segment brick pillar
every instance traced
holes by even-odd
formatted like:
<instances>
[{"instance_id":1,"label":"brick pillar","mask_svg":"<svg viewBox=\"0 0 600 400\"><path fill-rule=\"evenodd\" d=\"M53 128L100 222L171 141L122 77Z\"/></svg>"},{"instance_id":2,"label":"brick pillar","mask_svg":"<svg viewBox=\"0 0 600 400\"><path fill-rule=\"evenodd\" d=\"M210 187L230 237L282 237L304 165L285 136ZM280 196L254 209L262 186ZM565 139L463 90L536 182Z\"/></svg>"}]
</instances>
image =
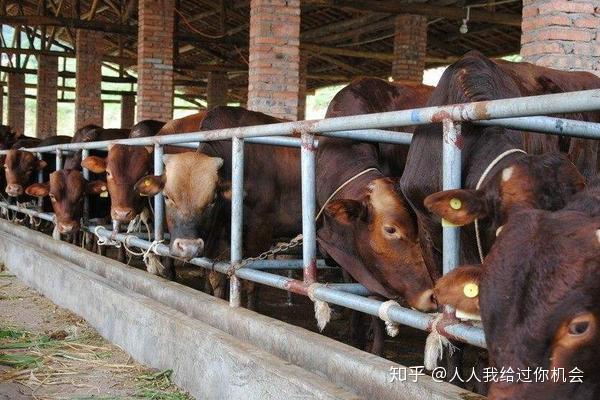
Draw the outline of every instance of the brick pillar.
<instances>
[{"instance_id":1,"label":"brick pillar","mask_svg":"<svg viewBox=\"0 0 600 400\"><path fill-rule=\"evenodd\" d=\"M135 113L135 96L131 94L121 95L121 128L130 129L134 125Z\"/></svg>"},{"instance_id":2,"label":"brick pillar","mask_svg":"<svg viewBox=\"0 0 600 400\"><path fill-rule=\"evenodd\" d=\"M298 99L297 120L305 120L306 108L307 84L307 78L308 58L306 52L300 52L299 73L299 80Z\"/></svg>"},{"instance_id":3,"label":"brick pillar","mask_svg":"<svg viewBox=\"0 0 600 400\"><path fill-rule=\"evenodd\" d=\"M8 73L8 124L13 130L19 134L24 134L25 116L25 75L17 73Z\"/></svg>"},{"instance_id":4,"label":"brick pillar","mask_svg":"<svg viewBox=\"0 0 600 400\"><path fill-rule=\"evenodd\" d=\"M57 93L58 71L58 58L54 56L40 55L38 59L37 94L36 107L36 135L39 139L57 135Z\"/></svg>"},{"instance_id":5,"label":"brick pillar","mask_svg":"<svg viewBox=\"0 0 600 400\"><path fill-rule=\"evenodd\" d=\"M137 120L153 119L167 121L173 118L173 73L174 19L174 0L139 0L138 49L138 97Z\"/></svg>"},{"instance_id":6,"label":"brick pillar","mask_svg":"<svg viewBox=\"0 0 600 400\"><path fill-rule=\"evenodd\" d=\"M266 113L281 118L296 120L298 113L299 71L300 53L299 48L300 26L300 0L251 0L250 21L248 107L249 109Z\"/></svg>"},{"instance_id":7,"label":"brick pillar","mask_svg":"<svg viewBox=\"0 0 600 400\"><path fill-rule=\"evenodd\" d=\"M99 45L103 36L101 32L89 31L78 29L76 39L76 71L75 116L75 130L88 124L103 125L103 104L101 100L101 69L102 55L100 51L101 46Z\"/></svg>"},{"instance_id":8,"label":"brick pillar","mask_svg":"<svg viewBox=\"0 0 600 400\"><path fill-rule=\"evenodd\" d=\"M394 53L394 59L392 65L392 77L394 81L408 81L421 83L422 82L427 52L427 18L423 16L405 14L397 16L395 20Z\"/></svg>"},{"instance_id":9,"label":"brick pillar","mask_svg":"<svg viewBox=\"0 0 600 400\"><path fill-rule=\"evenodd\" d=\"M539 65L564 70L577 70L600 71L600 2L596 0L579 0L575 1L561 0L523 0L521 48L521 54L524 60Z\"/></svg>"},{"instance_id":10,"label":"brick pillar","mask_svg":"<svg viewBox=\"0 0 600 400\"><path fill-rule=\"evenodd\" d=\"M211 109L214 107L227 105L228 97L228 78L226 73L222 72L210 72L208 77L207 96L207 109Z\"/></svg>"}]
</instances>

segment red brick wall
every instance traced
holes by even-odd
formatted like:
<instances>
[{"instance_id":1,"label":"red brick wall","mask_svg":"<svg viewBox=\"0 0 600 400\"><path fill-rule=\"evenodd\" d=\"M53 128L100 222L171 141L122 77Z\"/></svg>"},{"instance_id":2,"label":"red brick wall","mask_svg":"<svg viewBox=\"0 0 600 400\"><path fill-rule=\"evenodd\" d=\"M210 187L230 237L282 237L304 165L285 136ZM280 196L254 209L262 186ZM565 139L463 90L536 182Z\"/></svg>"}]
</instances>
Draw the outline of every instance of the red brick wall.
<instances>
[{"instance_id":1,"label":"red brick wall","mask_svg":"<svg viewBox=\"0 0 600 400\"><path fill-rule=\"evenodd\" d=\"M36 135L39 139L57 135L57 93L58 71L58 58L54 56L39 55L38 58L37 95L36 106Z\"/></svg>"},{"instance_id":2,"label":"red brick wall","mask_svg":"<svg viewBox=\"0 0 600 400\"><path fill-rule=\"evenodd\" d=\"M76 39L76 71L75 116L75 130L88 124L103 125L103 105L101 99L101 65L102 55L99 49L98 43L102 40L103 36L101 32L89 31L78 29Z\"/></svg>"},{"instance_id":3,"label":"red brick wall","mask_svg":"<svg viewBox=\"0 0 600 400\"><path fill-rule=\"evenodd\" d=\"M228 97L228 78L226 72L210 72L208 77L207 96L207 109L211 109L214 107L227 105Z\"/></svg>"},{"instance_id":4,"label":"red brick wall","mask_svg":"<svg viewBox=\"0 0 600 400\"><path fill-rule=\"evenodd\" d=\"M174 0L139 0L138 54L138 95L137 120L153 119L167 121L173 118L173 72L174 20Z\"/></svg>"},{"instance_id":5,"label":"red brick wall","mask_svg":"<svg viewBox=\"0 0 600 400\"><path fill-rule=\"evenodd\" d=\"M299 48L300 26L300 0L251 0L250 22L248 108L252 110L263 112L281 118L296 120L298 115L299 72L300 54Z\"/></svg>"},{"instance_id":6,"label":"red brick wall","mask_svg":"<svg viewBox=\"0 0 600 400\"><path fill-rule=\"evenodd\" d=\"M596 0L523 0L522 36L521 41L521 54L525 60L540 65L565 70L586 70L596 72L600 71L600 2Z\"/></svg>"},{"instance_id":7,"label":"red brick wall","mask_svg":"<svg viewBox=\"0 0 600 400\"><path fill-rule=\"evenodd\" d=\"M20 134L24 134L25 116L25 74L9 73L8 76L8 125L16 132Z\"/></svg>"},{"instance_id":8,"label":"red brick wall","mask_svg":"<svg viewBox=\"0 0 600 400\"><path fill-rule=\"evenodd\" d=\"M422 82L423 72L425 66L427 46L427 18L423 16L405 14L397 16L395 20L394 53L394 59L392 65L392 78L396 81L401 81Z\"/></svg>"},{"instance_id":9,"label":"red brick wall","mask_svg":"<svg viewBox=\"0 0 600 400\"><path fill-rule=\"evenodd\" d=\"M134 125L135 113L135 95L121 95L121 128L130 129Z\"/></svg>"}]
</instances>

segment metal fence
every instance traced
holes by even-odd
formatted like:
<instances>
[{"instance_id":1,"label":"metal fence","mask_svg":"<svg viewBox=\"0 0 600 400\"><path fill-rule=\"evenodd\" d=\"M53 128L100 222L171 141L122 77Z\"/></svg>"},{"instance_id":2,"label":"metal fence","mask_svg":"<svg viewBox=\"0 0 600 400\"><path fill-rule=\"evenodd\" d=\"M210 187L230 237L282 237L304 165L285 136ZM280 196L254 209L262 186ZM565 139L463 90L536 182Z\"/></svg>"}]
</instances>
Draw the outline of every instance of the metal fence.
<instances>
[{"instance_id":1,"label":"metal fence","mask_svg":"<svg viewBox=\"0 0 600 400\"><path fill-rule=\"evenodd\" d=\"M456 189L461 187L461 151L455 144L463 122L500 126L528 131L600 139L600 124L549 117L538 115L600 110L600 90L585 91L508 99L344 117L217 130L164 136L82 143L73 143L26 149L35 153L55 152L57 161L57 169L61 169L63 152L82 149L84 159L90 149L104 149L113 144L154 146L154 171L157 176L163 173L162 155L165 144L196 148L199 142L221 140L232 140L232 174L231 247L230 262L218 262L202 257L191 259L191 264L224 273L243 258L242 245L244 146L246 142L272 145L300 147L301 155L303 260L267 260L253 261L236 271L230 281L230 303L234 308L240 305L240 278L306 296L310 286L316 282L317 268L325 267L321 260L317 260L315 212L316 207L315 184L315 151L318 144L315 135L345 138L361 141L407 144L411 141L411 134L381 129L437 123L443 123L443 190ZM369 291L360 284L326 284L312 287L313 299L339 305L375 316L379 315L382 302L368 297ZM483 329L456 320L449 309L444 324L435 327L440 334L480 347L486 347ZM430 332L435 316L392 304L387 313L393 322ZM144 249L152 248L158 255L169 256L168 246L122 233L115 233L108 229L85 226L86 230L104 237ZM445 274L459 263L459 227L445 227L443 229L443 268ZM158 194L154 200L154 240L163 240L163 196ZM49 221L53 221L53 215L0 202L0 206ZM268 269L303 269L303 281L267 272ZM84 176L89 179L89 172L84 170ZM300 134L300 138L289 137L294 134Z\"/></svg>"}]
</instances>

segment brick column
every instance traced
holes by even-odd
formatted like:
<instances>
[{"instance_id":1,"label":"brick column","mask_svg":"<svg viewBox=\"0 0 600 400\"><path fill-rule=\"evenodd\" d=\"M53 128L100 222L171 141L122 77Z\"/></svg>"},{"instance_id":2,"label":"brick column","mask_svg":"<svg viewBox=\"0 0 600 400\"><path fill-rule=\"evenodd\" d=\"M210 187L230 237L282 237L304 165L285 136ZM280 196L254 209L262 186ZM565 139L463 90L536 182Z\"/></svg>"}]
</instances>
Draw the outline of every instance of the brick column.
<instances>
[{"instance_id":1,"label":"brick column","mask_svg":"<svg viewBox=\"0 0 600 400\"><path fill-rule=\"evenodd\" d=\"M596 0L579 0L575 1L561 0L523 0L523 11L521 45L522 43L521 54L524 60L539 65L564 70L577 70L600 71L600 2Z\"/></svg>"},{"instance_id":2,"label":"brick column","mask_svg":"<svg viewBox=\"0 0 600 400\"><path fill-rule=\"evenodd\" d=\"M300 26L300 0L251 0L250 7L249 76L248 109L263 112L281 118L296 120L298 113L299 73L300 52L299 48Z\"/></svg>"},{"instance_id":3,"label":"brick column","mask_svg":"<svg viewBox=\"0 0 600 400\"><path fill-rule=\"evenodd\" d=\"M8 73L8 124L13 130L19 134L24 134L25 116L25 75L17 73Z\"/></svg>"},{"instance_id":4,"label":"brick column","mask_svg":"<svg viewBox=\"0 0 600 400\"><path fill-rule=\"evenodd\" d=\"M121 96L121 128L130 129L134 125L135 113L135 96L128 94Z\"/></svg>"},{"instance_id":5,"label":"brick column","mask_svg":"<svg viewBox=\"0 0 600 400\"><path fill-rule=\"evenodd\" d=\"M174 0L139 0L138 49L138 97L137 120L152 119L167 121L173 118L173 72L174 18Z\"/></svg>"},{"instance_id":6,"label":"brick column","mask_svg":"<svg viewBox=\"0 0 600 400\"><path fill-rule=\"evenodd\" d=\"M103 105L101 99L101 71L102 55L100 51L100 43L103 36L101 32L89 31L77 29L76 46L76 71L75 116L75 130L88 124L103 125Z\"/></svg>"},{"instance_id":7,"label":"brick column","mask_svg":"<svg viewBox=\"0 0 600 400\"><path fill-rule=\"evenodd\" d=\"M299 80L298 99L297 120L305 120L306 107L307 85L307 78L308 58L306 52L300 52L299 73Z\"/></svg>"},{"instance_id":8,"label":"brick column","mask_svg":"<svg viewBox=\"0 0 600 400\"><path fill-rule=\"evenodd\" d=\"M394 54L394 59L392 65L392 77L394 81L401 81L422 82L423 74L427 52L427 18L423 16L413 15L398 15L395 19Z\"/></svg>"},{"instance_id":9,"label":"brick column","mask_svg":"<svg viewBox=\"0 0 600 400\"><path fill-rule=\"evenodd\" d=\"M207 109L211 109L214 107L227 105L228 97L228 80L226 72L210 72L208 77L207 94Z\"/></svg>"},{"instance_id":10,"label":"brick column","mask_svg":"<svg viewBox=\"0 0 600 400\"><path fill-rule=\"evenodd\" d=\"M58 58L54 56L40 55L38 59L37 94L36 107L36 135L39 139L57 135L57 93L58 71Z\"/></svg>"}]
</instances>

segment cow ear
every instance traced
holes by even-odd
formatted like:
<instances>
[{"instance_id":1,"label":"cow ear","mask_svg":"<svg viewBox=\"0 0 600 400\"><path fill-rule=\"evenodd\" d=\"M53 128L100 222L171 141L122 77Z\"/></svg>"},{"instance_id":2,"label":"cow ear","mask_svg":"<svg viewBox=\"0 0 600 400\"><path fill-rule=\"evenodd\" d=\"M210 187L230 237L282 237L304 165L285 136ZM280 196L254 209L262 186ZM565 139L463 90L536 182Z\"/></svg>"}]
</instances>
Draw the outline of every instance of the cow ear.
<instances>
[{"instance_id":1,"label":"cow ear","mask_svg":"<svg viewBox=\"0 0 600 400\"><path fill-rule=\"evenodd\" d=\"M49 193L50 188L48 183L35 183L26 188L25 193L28 195L35 197L44 197L48 195Z\"/></svg>"},{"instance_id":2,"label":"cow ear","mask_svg":"<svg viewBox=\"0 0 600 400\"><path fill-rule=\"evenodd\" d=\"M327 216L334 219L340 223L347 225L364 216L367 212L367 208L364 203L356 200L344 199L332 201L326 205L324 211Z\"/></svg>"},{"instance_id":3,"label":"cow ear","mask_svg":"<svg viewBox=\"0 0 600 400\"><path fill-rule=\"evenodd\" d=\"M162 191L164 187L166 181L166 177L164 174L160 176L148 175L141 178L135 185L134 189L139 195L144 196L154 196Z\"/></svg>"},{"instance_id":4,"label":"cow ear","mask_svg":"<svg viewBox=\"0 0 600 400\"><path fill-rule=\"evenodd\" d=\"M485 197L485 193L481 190L475 190L459 189L457 190L448 190L432 194L425 199L424 204L430 211L453 224L460 226L470 224L475 220L484 217L488 214L488 208Z\"/></svg>"},{"instance_id":5,"label":"cow ear","mask_svg":"<svg viewBox=\"0 0 600 400\"><path fill-rule=\"evenodd\" d=\"M89 182L87 185L86 190L88 194L96 195L100 195L108 191L106 182L100 180L96 180L96 181Z\"/></svg>"},{"instance_id":6,"label":"cow ear","mask_svg":"<svg viewBox=\"0 0 600 400\"><path fill-rule=\"evenodd\" d=\"M214 164L216 169L219 170L223 165L224 161L222 158L216 157L212 157L211 160L212 160Z\"/></svg>"},{"instance_id":7,"label":"cow ear","mask_svg":"<svg viewBox=\"0 0 600 400\"><path fill-rule=\"evenodd\" d=\"M436 300L439 305L450 305L456 309L458 317L465 316L469 319L477 319L480 313L479 304L479 290L481 277L483 270L483 266L479 265L466 265L457 267L450 272L446 274L437 281L434 290L434 295Z\"/></svg>"},{"instance_id":8,"label":"cow ear","mask_svg":"<svg viewBox=\"0 0 600 400\"><path fill-rule=\"evenodd\" d=\"M92 172L98 174L102 173L106 171L106 159L96 156L87 156L81 163L82 167L87 169Z\"/></svg>"},{"instance_id":9,"label":"cow ear","mask_svg":"<svg viewBox=\"0 0 600 400\"><path fill-rule=\"evenodd\" d=\"M48 164L47 163L46 161L38 159L36 163L36 169L38 170L42 170L46 168Z\"/></svg>"}]
</instances>

